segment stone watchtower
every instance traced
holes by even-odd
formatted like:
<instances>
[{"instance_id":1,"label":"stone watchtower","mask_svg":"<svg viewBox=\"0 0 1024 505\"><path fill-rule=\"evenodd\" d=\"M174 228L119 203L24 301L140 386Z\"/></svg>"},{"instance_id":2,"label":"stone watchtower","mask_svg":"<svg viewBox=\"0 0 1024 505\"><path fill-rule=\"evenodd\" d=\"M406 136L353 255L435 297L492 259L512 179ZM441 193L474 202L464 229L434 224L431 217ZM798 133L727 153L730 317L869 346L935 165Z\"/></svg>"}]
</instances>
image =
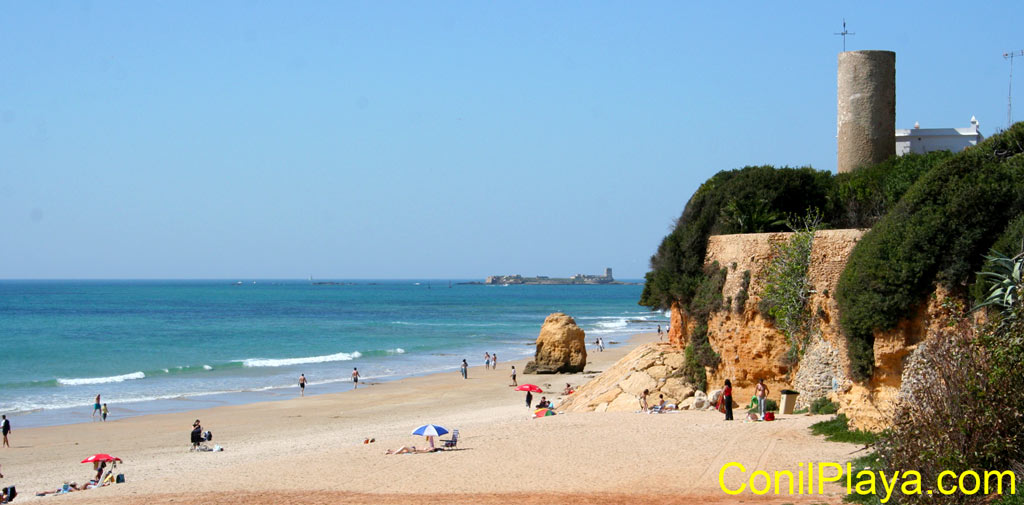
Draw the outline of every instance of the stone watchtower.
<instances>
[{"instance_id":1,"label":"stone watchtower","mask_svg":"<svg viewBox=\"0 0 1024 505\"><path fill-rule=\"evenodd\" d=\"M838 158L837 171L841 173L852 171L862 166L879 163L895 155L895 53L891 51L865 50L840 53L838 57L837 93L838 110L837 119Z\"/></svg>"}]
</instances>

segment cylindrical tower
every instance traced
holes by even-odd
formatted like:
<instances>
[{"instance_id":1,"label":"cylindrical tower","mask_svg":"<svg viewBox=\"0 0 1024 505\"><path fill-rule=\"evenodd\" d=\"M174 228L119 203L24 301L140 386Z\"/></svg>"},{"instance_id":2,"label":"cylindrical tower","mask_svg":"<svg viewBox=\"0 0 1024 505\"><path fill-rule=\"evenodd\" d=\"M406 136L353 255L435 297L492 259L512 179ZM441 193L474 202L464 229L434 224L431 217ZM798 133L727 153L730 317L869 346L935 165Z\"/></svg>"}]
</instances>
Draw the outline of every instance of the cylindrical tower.
<instances>
[{"instance_id":1,"label":"cylindrical tower","mask_svg":"<svg viewBox=\"0 0 1024 505\"><path fill-rule=\"evenodd\" d=\"M866 50L840 53L838 57L837 93L838 103L837 125L838 131L838 162L837 169L839 173L850 172L862 166L882 162L895 154L895 53L891 51Z\"/></svg>"}]
</instances>

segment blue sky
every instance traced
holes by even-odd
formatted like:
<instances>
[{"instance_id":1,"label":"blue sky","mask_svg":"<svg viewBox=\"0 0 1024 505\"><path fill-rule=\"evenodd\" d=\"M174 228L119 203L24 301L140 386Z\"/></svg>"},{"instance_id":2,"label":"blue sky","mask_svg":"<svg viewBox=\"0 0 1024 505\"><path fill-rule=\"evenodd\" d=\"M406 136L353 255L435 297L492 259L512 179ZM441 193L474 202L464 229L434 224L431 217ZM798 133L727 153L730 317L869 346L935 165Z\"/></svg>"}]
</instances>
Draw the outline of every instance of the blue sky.
<instances>
[{"instance_id":1,"label":"blue sky","mask_svg":"<svg viewBox=\"0 0 1024 505\"><path fill-rule=\"evenodd\" d=\"M113 2L2 2L0 35L0 278L429 278L476 278L498 273L561 275L614 268L618 278L643 276L650 256L699 183L720 170L765 163L835 170L835 70L843 17L852 32L847 49L885 49L897 52L897 127L963 127L976 114L985 136L1005 127L1009 64L1000 54L1024 48L1021 2L469 2ZM1017 89L1024 89L1023 57L1017 61Z\"/></svg>"}]
</instances>

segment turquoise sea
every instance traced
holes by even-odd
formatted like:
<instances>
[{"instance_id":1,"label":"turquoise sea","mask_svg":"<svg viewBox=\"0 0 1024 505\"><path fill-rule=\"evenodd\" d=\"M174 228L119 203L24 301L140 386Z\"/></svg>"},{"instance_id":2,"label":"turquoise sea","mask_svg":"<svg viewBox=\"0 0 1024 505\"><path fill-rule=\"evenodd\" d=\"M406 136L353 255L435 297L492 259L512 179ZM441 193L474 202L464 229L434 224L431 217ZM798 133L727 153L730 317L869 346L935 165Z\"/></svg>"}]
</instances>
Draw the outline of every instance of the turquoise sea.
<instances>
[{"instance_id":1,"label":"turquoise sea","mask_svg":"<svg viewBox=\"0 0 1024 505\"><path fill-rule=\"evenodd\" d=\"M351 389L351 370L357 366L364 381L381 381L456 369L464 357L473 365L482 365L484 352L497 353L502 362L529 356L544 317L557 310L572 315L591 341L600 335L608 343L667 322L666 315L636 305L642 285L521 286L462 285L444 280L339 281L341 285L314 285L307 281L246 280L239 283L231 281L0 281L0 338L4 359L0 368L0 408L17 426L50 425L89 421L95 394L102 394L114 418L151 413L181 411L219 405L295 397L300 372L308 378L307 395Z\"/></svg>"}]
</instances>

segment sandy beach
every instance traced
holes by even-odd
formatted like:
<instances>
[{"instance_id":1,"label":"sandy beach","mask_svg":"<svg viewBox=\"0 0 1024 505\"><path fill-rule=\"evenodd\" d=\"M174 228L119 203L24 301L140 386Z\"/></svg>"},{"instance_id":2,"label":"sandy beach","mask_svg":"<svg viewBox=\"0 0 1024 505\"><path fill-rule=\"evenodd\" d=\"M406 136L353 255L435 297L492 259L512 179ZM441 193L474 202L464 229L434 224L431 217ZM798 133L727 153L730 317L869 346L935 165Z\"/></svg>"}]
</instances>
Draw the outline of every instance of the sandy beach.
<instances>
[{"instance_id":1,"label":"sandy beach","mask_svg":"<svg viewBox=\"0 0 1024 505\"><path fill-rule=\"evenodd\" d=\"M18 502L159 504L164 503L668 503L713 502L817 503L841 501L840 487L826 489L827 495L727 495L719 489L718 470L727 462L741 462L749 471L798 470L800 462L846 462L858 446L826 442L809 434L807 427L825 417L794 415L769 423L724 422L718 412L685 412L657 415L633 413L572 413L533 420L524 402L524 394L509 387L510 364L521 370L523 362L505 362L496 371L472 366L466 381L456 371L360 387L354 391L313 396L290 400L222 407L175 414L153 415L95 423L24 429L11 433L12 448L0 450L5 485L18 485ZM38 491L56 488L66 480L87 481L92 467L78 461L100 451L124 458L119 470L126 475L127 483L62 496L34 497ZM424 439L409 433L426 422L460 430L459 449L432 454L384 455L385 451L407 445L424 446ZM657 334L641 334L618 348L589 353L587 370L601 371L640 343L657 340ZM189 453L188 437L192 422L198 418L224 452ZM592 373L568 375L519 376L519 383L532 383L559 393L567 383L582 384ZM735 487L747 479L731 473L726 482Z\"/></svg>"}]
</instances>

